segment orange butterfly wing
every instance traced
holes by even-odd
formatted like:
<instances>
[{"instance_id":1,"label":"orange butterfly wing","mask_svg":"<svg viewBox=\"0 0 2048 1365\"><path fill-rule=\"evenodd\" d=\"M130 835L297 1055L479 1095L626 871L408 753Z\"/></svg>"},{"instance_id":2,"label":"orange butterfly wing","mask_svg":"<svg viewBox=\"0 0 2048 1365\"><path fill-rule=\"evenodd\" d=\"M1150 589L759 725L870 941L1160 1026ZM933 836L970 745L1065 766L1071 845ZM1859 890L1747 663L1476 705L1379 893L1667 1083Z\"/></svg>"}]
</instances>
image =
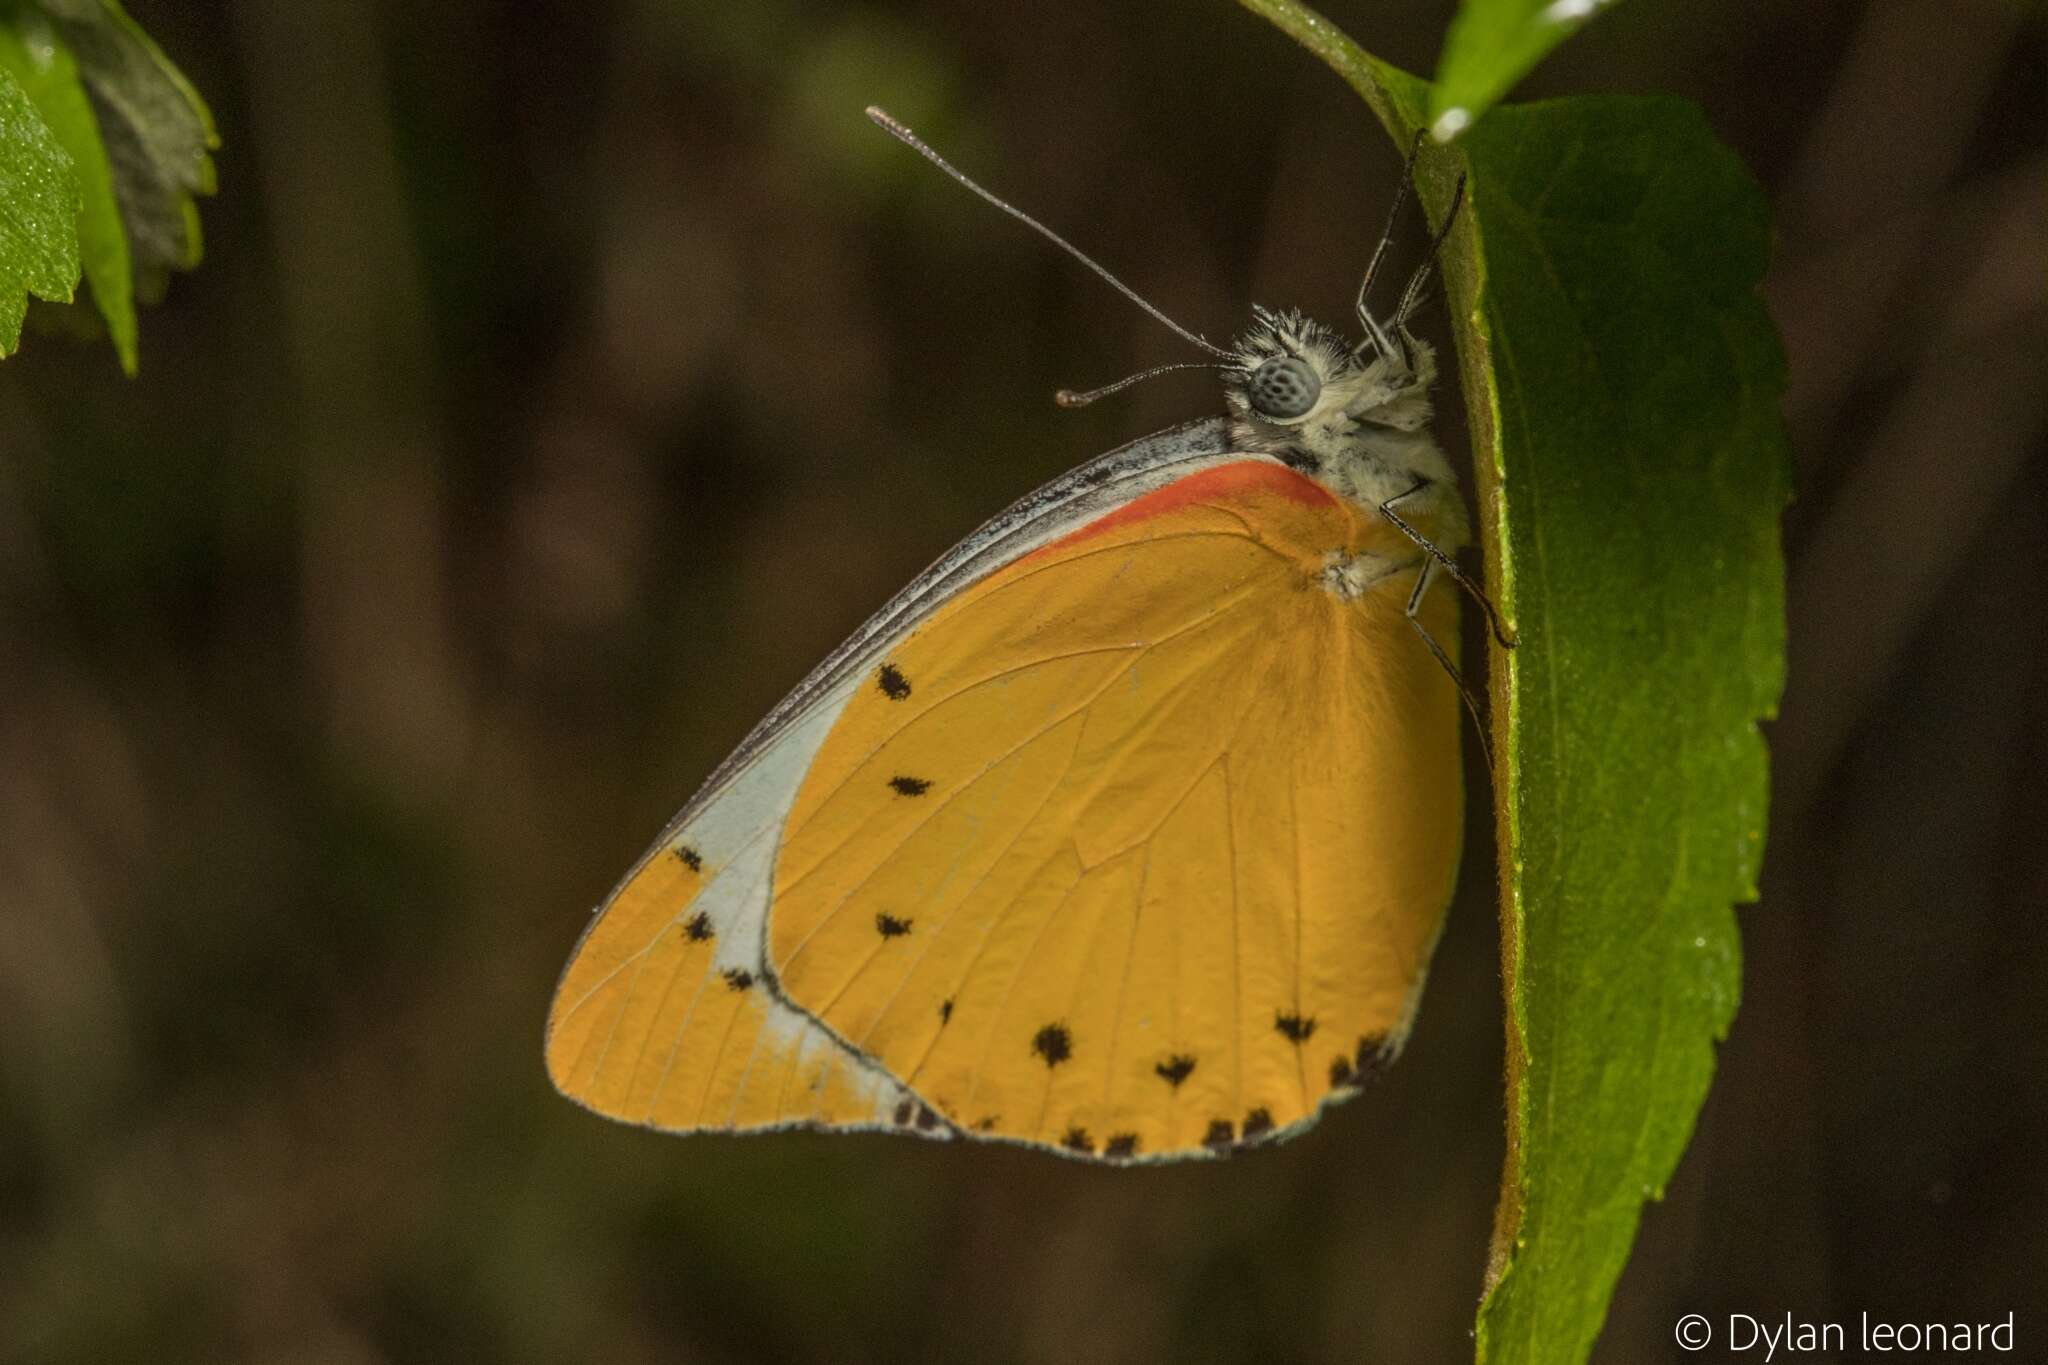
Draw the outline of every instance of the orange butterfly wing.
<instances>
[{"instance_id":1,"label":"orange butterfly wing","mask_svg":"<svg viewBox=\"0 0 2048 1365\"><path fill-rule=\"evenodd\" d=\"M1456 873L1461 805L1457 691L1403 617L1420 565L1417 550L1382 520L1276 462L1248 456L1180 479L1014 561L948 601L891 648L868 686L854 693L811 759L781 833L765 945L775 989L963 1131L1118 1159L1201 1154L1285 1133L1352 1089L1403 1040ZM1439 642L1456 639L1456 603L1446 585L1424 597L1422 621Z\"/></svg>"},{"instance_id":2,"label":"orange butterfly wing","mask_svg":"<svg viewBox=\"0 0 2048 1365\"><path fill-rule=\"evenodd\" d=\"M1211 419L1156 434L1106 454L1024 498L969 537L895 598L783 702L706 784L600 908L569 960L551 1003L544 1048L549 1075L562 1094L608 1117L670 1131L752 1131L781 1127L888 1128L943 1139L954 1134L899 1081L776 990L765 954L765 921L783 821L820 745L851 696L875 685L871 658L958 591L1058 532L1221 457L1222 422Z\"/></svg>"}]
</instances>

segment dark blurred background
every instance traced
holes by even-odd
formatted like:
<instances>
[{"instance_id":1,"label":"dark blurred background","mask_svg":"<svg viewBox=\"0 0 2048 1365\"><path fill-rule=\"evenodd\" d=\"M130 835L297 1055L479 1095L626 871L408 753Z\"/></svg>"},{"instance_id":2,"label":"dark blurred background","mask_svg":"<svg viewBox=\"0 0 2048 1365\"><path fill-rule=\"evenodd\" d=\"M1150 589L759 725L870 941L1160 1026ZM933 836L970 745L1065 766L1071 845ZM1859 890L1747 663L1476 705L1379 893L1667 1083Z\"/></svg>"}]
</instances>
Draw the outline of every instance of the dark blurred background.
<instances>
[{"instance_id":1,"label":"dark blurred background","mask_svg":"<svg viewBox=\"0 0 2048 1365\"><path fill-rule=\"evenodd\" d=\"M1466 874L1409 1056L1382 1087L1298 1143L1217 1166L1106 1173L1020 1152L865 1138L669 1139L599 1121L554 1096L540 1067L540 1026L557 971L592 906L744 729L891 590L1007 499L1106 447L1216 406L1212 380L1178 375L1075 414L1048 396L1183 354L1178 343L1097 282L868 127L860 108L882 102L1195 328L1228 335L1256 299L1341 319L1399 169L1395 151L1331 74L1231 4L536 4L132 3L214 106L224 139L206 263L144 320L141 379L124 383L108 348L44 333L0 366L0 1350L7 1361L1452 1360L1468 1356L1501 1154L1500 1017L1490 823L1477 764ZM1744 910L1745 999L1695 1140L1620 1285L1598 1359L1668 1360L1677 1315L1979 1320L2017 1312L2022 1357L2048 1348L2048 720L2048 135L2042 10L2000 0L1630 0L1566 45L1521 92L1676 91L1693 97L1770 190L1780 230L1769 296L1786 336L1801 497L1787 519L1792 650L1762 904ZM1328 6L1359 40L1412 70L1432 67L1449 4Z\"/></svg>"}]
</instances>

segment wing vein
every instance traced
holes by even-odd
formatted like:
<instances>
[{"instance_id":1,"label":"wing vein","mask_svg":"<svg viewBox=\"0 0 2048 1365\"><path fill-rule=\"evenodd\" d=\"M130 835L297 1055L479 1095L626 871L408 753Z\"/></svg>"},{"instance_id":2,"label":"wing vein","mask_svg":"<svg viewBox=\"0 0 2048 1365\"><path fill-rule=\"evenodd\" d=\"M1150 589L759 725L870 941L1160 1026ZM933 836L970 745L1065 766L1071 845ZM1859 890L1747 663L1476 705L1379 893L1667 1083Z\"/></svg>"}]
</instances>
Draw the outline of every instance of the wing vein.
<instances>
[{"instance_id":1,"label":"wing vein","mask_svg":"<svg viewBox=\"0 0 2048 1365\"><path fill-rule=\"evenodd\" d=\"M722 1127L729 1130L735 1127L740 1105L755 1066L761 1056L762 1046L768 1032L767 1012L772 1007L764 1007L764 1017L754 1033L754 1043L742 1068Z\"/></svg>"},{"instance_id":2,"label":"wing vein","mask_svg":"<svg viewBox=\"0 0 2048 1365\"><path fill-rule=\"evenodd\" d=\"M1011 677L1019 676L1047 665L1096 655L1121 653L1144 648L1141 641L1125 644L1102 645L1034 658L970 680L936 700L904 725L892 731L849 768L848 776L821 793L815 803L813 817L882 751L883 747L914 724L929 720L942 708L970 697L984 687ZM850 835L840 845L818 859L811 868L791 879L783 889L795 889L818 868L830 862L835 854L856 836ZM797 837L811 823L808 818L804 823L788 831L791 837ZM1037 737L1035 733L1021 741L1017 748L1025 747Z\"/></svg>"},{"instance_id":3,"label":"wing vein","mask_svg":"<svg viewBox=\"0 0 2048 1365\"><path fill-rule=\"evenodd\" d=\"M883 1001L876 1014L877 1022L892 1009L917 968L937 946L937 940L958 913L974 896L1015 848L1035 826L1039 817L1055 795L1059 792L1071 767L1075 750L1070 750L1065 767L1059 780L1049 786L1045 794L1027 819L1018 823L1016 829L1002 850L957 900L946 910L932 934L928 936L916 956L910 963L896 989ZM908 1075L913 1075L922 1065L940 1035L934 1034L918 1064ZM1000 921L1001 911L991 916L992 926Z\"/></svg>"},{"instance_id":4,"label":"wing vein","mask_svg":"<svg viewBox=\"0 0 2048 1365\"><path fill-rule=\"evenodd\" d=\"M1294 1016L1298 1019L1302 1018L1303 916L1306 896L1298 786L1292 772L1286 775L1289 794L1290 836L1294 851L1293 982L1292 1000ZM1303 1111L1307 1112L1309 1101L1303 1040L1294 1043L1295 1061Z\"/></svg>"},{"instance_id":5,"label":"wing vein","mask_svg":"<svg viewBox=\"0 0 2048 1365\"><path fill-rule=\"evenodd\" d=\"M771 820L760 827L740 845L739 852L715 869L694 894L684 901L677 911L663 922L644 947L636 950L594 983L574 1002L565 1007L562 1014L564 1020L572 1017L595 995L630 966L643 962L645 958L659 943L662 934L675 925L683 912L699 900L741 860L740 854L748 850L773 831L776 822ZM627 991L629 999L638 982L628 985ZM687 828L678 828L676 835L687 833ZM616 896L604 907L608 911Z\"/></svg>"},{"instance_id":6,"label":"wing vein","mask_svg":"<svg viewBox=\"0 0 2048 1365\"><path fill-rule=\"evenodd\" d=\"M1090 647L1027 661L972 679L940 698L913 718L911 724L929 719L939 708L970 696L982 687L1045 665L1100 654L1137 651L1141 654L1189 633L1215 620L1262 586L1256 582L1234 590L1206 611L1152 640ZM844 788L845 783L868 765L888 742L907 730L908 724L891 732L849 768L847 777L820 794L813 809L819 811ZM778 890L793 890L857 835L848 835L840 844ZM1020 748L1034 741L1036 733L1020 743ZM801 833L803 825L787 832L793 837ZM1063 716L1044 728L1049 729L1067 719Z\"/></svg>"},{"instance_id":7,"label":"wing vein","mask_svg":"<svg viewBox=\"0 0 2048 1365\"><path fill-rule=\"evenodd\" d=\"M625 994L605 1036L605 1041L590 1072L592 1086L602 1073L628 1004L637 988L641 971L645 965L645 949L640 954L636 954L637 961L633 977L627 983ZM583 1048L579 1049L577 1061L579 1066L591 1040L587 1038Z\"/></svg>"},{"instance_id":8,"label":"wing vein","mask_svg":"<svg viewBox=\"0 0 2048 1365\"><path fill-rule=\"evenodd\" d=\"M1065 892L1039 928L1018 967L1013 973L993 1016L993 1023L986 1033L981 1053L971 1074L975 1078L970 1085L967 1098L963 1103L963 1113L971 1107L971 1102L978 1093L980 1078L985 1073L988 1054L994 1043L998 1025L1018 982L1022 977L1023 967L1035 953L1046 932L1059 917L1086 879L1085 870ZM1076 865L1080 866L1079 849L1073 849Z\"/></svg>"},{"instance_id":9,"label":"wing vein","mask_svg":"<svg viewBox=\"0 0 2048 1365\"><path fill-rule=\"evenodd\" d=\"M1225 825L1228 868L1227 884L1231 901L1232 947L1232 1034L1230 1042L1237 1111L1244 1110L1243 1070L1245 1045L1243 1026L1243 968L1242 919L1237 891L1238 857L1236 848L1235 805L1227 751L1222 760L1225 777Z\"/></svg>"},{"instance_id":10,"label":"wing vein","mask_svg":"<svg viewBox=\"0 0 2048 1365\"><path fill-rule=\"evenodd\" d=\"M1028 732L1025 737L982 766L964 782L952 788L905 831L890 850L877 860L873 870L853 882L832 908L824 913L800 942L791 949L785 961L792 965L822 929L826 927L884 866L900 854L907 843L1004 762L1040 740L1052 730L1089 709L1121 676L1113 672L1080 702L1050 722ZM1130 645L1075 652L1074 658L1082 654L1129 651L1141 658L1170 641L1189 634L1222 618L1236 603L1257 590L1257 584L1236 591L1193 620L1153 640ZM812 873L828 865L838 853L859 836L858 831L848 834L833 850L817 859L806 871L773 889L775 900L795 890ZM880 751L880 745L845 777L817 799L816 809L820 809ZM932 713L928 710L915 718L922 721ZM965 694L965 688L945 700Z\"/></svg>"},{"instance_id":11,"label":"wing vein","mask_svg":"<svg viewBox=\"0 0 2048 1365\"><path fill-rule=\"evenodd\" d=\"M660 1020L676 984L689 962L690 954L687 949L678 949L676 962L669 975L642 1039L640 1049L627 1073L628 1087L646 1059L648 1049L651 1045L655 1025ZM654 1093L650 1098L648 1116L651 1121L654 1108L684 1032L701 990L704 977L698 977L698 996L693 996L683 1021L672 1042ZM706 976L710 970L707 961ZM662 933L670 932L665 926Z\"/></svg>"},{"instance_id":12,"label":"wing vein","mask_svg":"<svg viewBox=\"0 0 2048 1365\"><path fill-rule=\"evenodd\" d=\"M953 787L907 830L891 849L876 862L874 869L854 881L834 906L819 917L818 921L788 953L786 963L793 964L815 938L871 880L873 876L899 855L906 844L957 800L971 792L979 782L1018 753L1041 740L1044 736L1083 712L1115 682L1113 674L1087 697L1053 721L1028 733L1025 737L989 761L964 781ZM812 870L823 867L859 835L855 832L814 863ZM802 882L800 877L775 889L773 896L778 899L795 889Z\"/></svg>"},{"instance_id":13,"label":"wing vein","mask_svg":"<svg viewBox=\"0 0 2048 1365\"><path fill-rule=\"evenodd\" d=\"M673 1065L696 1009L702 998L704 986L710 975L710 967L708 963L705 972L697 981L695 990L682 1020L677 1027L668 1055L649 1101L648 1115L650 1120L669 1079ZM639 1067L636 1061L635 1070Z\"/></svg>"},{"instance_id":14,"label":"wing vein","mask_svg":"<svg viewBox=\"0 0 2048 1365\"><path fill-rule=\"evenodd\" d=\"M1069 996L1065 1019L1077 1019L1083 991L1092 976L1086 967L1097 959L1101 950L1104 935L1111 913L1112 902L1105 897L1097 909L1095 921L1089 931L1087 944L1079 958L1083 969L1076 971ZM1040 1129L1044 1129L1045 1111L1049 1106L1053 1077L1048 1070L1045 1098L1041 1108ZM1106 1055L1105 1068L1105 1090L1107 1084L1108 1066L1113 1060L1113 1044ZM1112 1019L1111 1032L1112 1040L1114 1035L1114 1019Z\"/></svg>"},{"instance_id":15,"label":"wing vein","mask_svg":"<svg viewBox=\"0 0 2048 1365\"><path fill-rule=\"evenodd\" d=\"M1111 1107L1111 1091L1114 1084L1116 1057L1121 1036L1123 1004L1130 978L1140 925L1153 868L1154 843L1148 840L1128 937L1122 971L1119 976L1110 1019L1110 1030L1101 1104L1106 1124Z\"/></svg>"},{"instance_id":16,"label":"wing vein","mask_svg":"<svg viewBox=\"0 0 2048 1365\"><path fill-rule=\"evenodd\" d=\"M706 1112L712 1092L717 1082L719 1062L723 1057L731 1039L732 1030L739 1016L739 1010L734 1010L727 1018L707 1071L703 1090L696 1105L695 1114L700 1118ZM704 983L700 982L698 1000L693 1000L691 1008L692 1015L701 998ZM659 1084L665 1088L668 1078L666 1070ZM680 1040L682 1029L677 1033Z\"/></svg>"}]
</instances>

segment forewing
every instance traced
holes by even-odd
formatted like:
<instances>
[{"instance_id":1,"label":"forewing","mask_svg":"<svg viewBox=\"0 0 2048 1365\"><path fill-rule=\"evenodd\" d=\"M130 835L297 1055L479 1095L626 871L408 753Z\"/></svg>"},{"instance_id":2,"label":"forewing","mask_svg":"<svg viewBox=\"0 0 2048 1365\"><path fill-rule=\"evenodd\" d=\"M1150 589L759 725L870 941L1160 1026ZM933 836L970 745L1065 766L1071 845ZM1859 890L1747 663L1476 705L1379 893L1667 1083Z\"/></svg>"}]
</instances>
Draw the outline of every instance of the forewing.
<instances>
[{"instance_id":1,"label":"forewing","mask_svg":"<svg viewBox=\"0 0 2048 1365\"><path fill-rule=\"evenodd\" d=\"M775 709L710 780L602 906L576 948L553 998L544 1050L551 1079L565 1095L606 1116L673 1131L739 1131L783 1126L894 1127L942 1138L951 1132L888 1072L779 994L764 953L765 917L785 817L822 741L850 699L871 691L886 701L876 661L949 598L1080 524L1222 456L1222 423L1209 421L1178 428L1113 451L1025 497L962 542L888 604Z\"/></svg>"},{"instance_id":2,"label":"forewing","mask_svg":"<svg viewBox=\"0 0 2048 1365\"><path fill-rule=\"evenodd\" d=\"M668 1130L741 1130L786 1126L869 1127L916 1121L916 1105L904 1088L772 991L762 953L763 914L783 813L833 711L823 707L776 736L718 796L663 839L612 897L577 949L557 990L545 1049L550 1073L562 1093L607 1116ZM928 1122L922 1130L943 1137L947 1130Z\"/></svg>"}]
</instances>

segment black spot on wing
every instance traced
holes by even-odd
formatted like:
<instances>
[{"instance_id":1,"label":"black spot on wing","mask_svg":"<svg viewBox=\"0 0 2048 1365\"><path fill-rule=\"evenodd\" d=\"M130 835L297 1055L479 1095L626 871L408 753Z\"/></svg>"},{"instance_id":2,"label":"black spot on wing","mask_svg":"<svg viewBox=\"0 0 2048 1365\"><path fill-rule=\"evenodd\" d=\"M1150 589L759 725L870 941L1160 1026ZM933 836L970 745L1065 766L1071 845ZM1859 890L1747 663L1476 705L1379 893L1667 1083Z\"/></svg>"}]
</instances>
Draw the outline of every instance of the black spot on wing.
<instances>
[{"instance_id":1,"label":"black spot on wing","mask_svg":"<svg viewBox=\"0 0 2048 1365\"><path fill-rule=\"evenodd\" d=\"M898 775L890 779L888 785L899 795L913 797L922 795L928 791L931 785L928 780L910 776Z\"/></svg>"},{"instance_id":2,"label":"black spot on wing","mask_svg":"<svg viewBox=\"0 0 2048 1365\"><path fill-rule=\"evenodd\" d=\"M1204 1145L1214 1149L1225 1149L1233 1144L1235 1136L1234 1126L1229 1119L1218 1118L1211 1121L1203 1140Z\"/></svg>"},{"instance_id":3,"label":"black spot on wing","mask_svg":"<svg viewBox=\"0 0 2048 1365\"><path fill-rule=\"evenodd\" d=\"M937 1127L941 1121L939 1115L927 1106L919 1105L913 1121L917 1129L921 1131L929 1131Z\"/></svg>"},{"instance_id":4,"label":"black spot on wing","mask_svg":"<svg viewBox=\"0 0 2048 1365\"><path fill-rule=\"evenodd\" d=\"M1166 1080L1171 1087L1178 1088L1195 1069L1197 1062L1193 1056L1181 1054L1170 1057L1166 1062L1156 1064L1154 1068L1155 1074Z\"/></svg>"},{"instance_id":5,"label":"black spot on wing","mask_svg":"<svg viewBox=\"0 0 2048 1365\"><path fill-rule=\"evenodd\" d=\"M1120 1133L1110 1136L1103 1148L1103 1155L1110 1158L1127 1159L1134 1157L1139 1149L1139 1137L1133 1133Z\"/></svg>"},{"instance_id":6,"label":"black spot on wing","mask_svg":"<svg viewBox=\"0 0 2048 1365\"><path fill-rule=\"evenodd\" d=\"M1031 1045L1033 1052L1039 1056L1049 1068L1060 1064L1072 1057L1072 1035L1067 1026L1061 1023L1052 1023L1044 1026L1035 1034Z\"/></svg>"},{"instance_id":7,"label":"black spot on wing","mask_svg":"<svg viewBox=\"0 0 2048 1365\"><path fill-rule=\"evenodd\" d=\"M1061 1145L1071 1150L1084 1153L1093 1154L1095 1150L1093 1140L1085 1128L1076 1125L1068 1128L1061 1141Z\"/></svg>"},{"instance_id":8,"label":"black spot on wing","mask_svg":"<svg viewBox=\"0 0 2048 1365\"><path fill-rule=\"evenodd\" d=\"M999 1122L999 1115L991 1114L980 1118L972 1125L975 1131L985 1133L993 1131Z\"/></svg>"},{"instance_id":9,"label":"black spot on wing","mask_svg":"<svg viewBox=\"0 0 2048 1365\"><path fill-rule=\"evenodd\" d=\"M754 983L754 976L744 968L734 967L725 970L722 975L729 988L736 992L743 992L751 988Z\"/></svg>"},{"instance_id":10,"label":"black spot on wing","mask_svg":"<svg viewBox=\"0 0 2048 1365\"><path fill-rule=\"evenodd\" d=\"M877 684L881 691L891 700L899 701L909 698L912 689L909 682L895 664L885 663L879 669Z\"/></svg>"},{"instance_id":11,"label":"black spot on wing","mask_svg":"<svg viewBox=\"0 0 2048 1365\"><path fill-rule=\"evenodd\" d=\"M942 1026L950 1021L954 1006L954 1000L949 997L941 1002L939 1009L939 1014Z\"/></svg>"},{"instance_id":12,"label":"black spot on wing","mask_svg":"<svg viewBox=\"0 0 2048 1365\"><path fill-rule=\"evenodd\" d=\"M1299 1044L1306 1041L1315 1032L1316 1020L1312 1017L1305 1018L1299 1014L1283 1013L1276 1015L1275 1029L1294 1043Z\"/></svg>"},{"instance_id":13,"label":"black spot on wing","mask_svg":"<svg viewBox=\"0 0 2048 1365\"><path fill-rule=\"evenodd\" d=\"M912 1119L915 1107L913 1101L908 1098L904 1098L897 1103L892 1116L894 1123L899 1126L908 1125Z\"/></svg>"},{"instance_id":14,"label":"black spot on wing","mask_svg":"<svg viewBox=\"0 0 2048 1365\"><path fill-rule=\"evenodd\" d=\"M1384 1036L1369 1035L1360 1038L1355 1057L1353 1084L1361 1084L1376 1077L1387 1069L1392 1060L1392 1055Z\"/></svg>"},{"instance_id":15,"label":"black spot on wing","mask_svg":"<svg viewBox=\"0 0 2048 1365\"><path fill-rule=\"evenodd\" d=\"M1357 1084L1351 1059L1347 1056L1339 1054L1331 1063L1329 1071L1330 1083L1333 1088L1348 1087L1355 1088Z\"/></svg>"},{"instance_id":16,"label":"black spot on wing","mask_svg":"<svg viewBox=\"0 0 2048 1365\"><path fill-rule=\"evenodd\" d=\"M1260 1137L1272 1131L1275 1125L1269 1110L1264 1107L1253 1108L1247 1115L1242 1126L1242 1139L1248 1142Z\"/></svg>"},{"instance_id":17,"label":"black spot on wing","mask_svg":"<svg viewBox=\"0 0 2048 1365\"><path fill-rule=\"evenodd\" d=\"M715 935L707 913L700 911L684 924L684 933L687 939L694 942L700 942L712 939Z\"/></svg>"},{"instance_id":18,"label":"black spot on wing","mask_svg":"<svg viewBox=\"0 0 2048 1365\"><path fill-rule=\"evenodd\" d=\"M699 872L702 868L702 856L694 847L687 845L677 846L674 851L677 858L692 872Z\"/></svg>"},{"instance_id":19,"label":"black spot on wing","mask_svg":"<svg viewBox=\"0 0 2048 1365\"><path fill-rule=\"evenodd\" d=\"M913 921L906 918L900 918L884 913L878 913L876 917L877 930L883 938L892 938L906 935L910 933Z\"/></svg>"}]
</instances>

